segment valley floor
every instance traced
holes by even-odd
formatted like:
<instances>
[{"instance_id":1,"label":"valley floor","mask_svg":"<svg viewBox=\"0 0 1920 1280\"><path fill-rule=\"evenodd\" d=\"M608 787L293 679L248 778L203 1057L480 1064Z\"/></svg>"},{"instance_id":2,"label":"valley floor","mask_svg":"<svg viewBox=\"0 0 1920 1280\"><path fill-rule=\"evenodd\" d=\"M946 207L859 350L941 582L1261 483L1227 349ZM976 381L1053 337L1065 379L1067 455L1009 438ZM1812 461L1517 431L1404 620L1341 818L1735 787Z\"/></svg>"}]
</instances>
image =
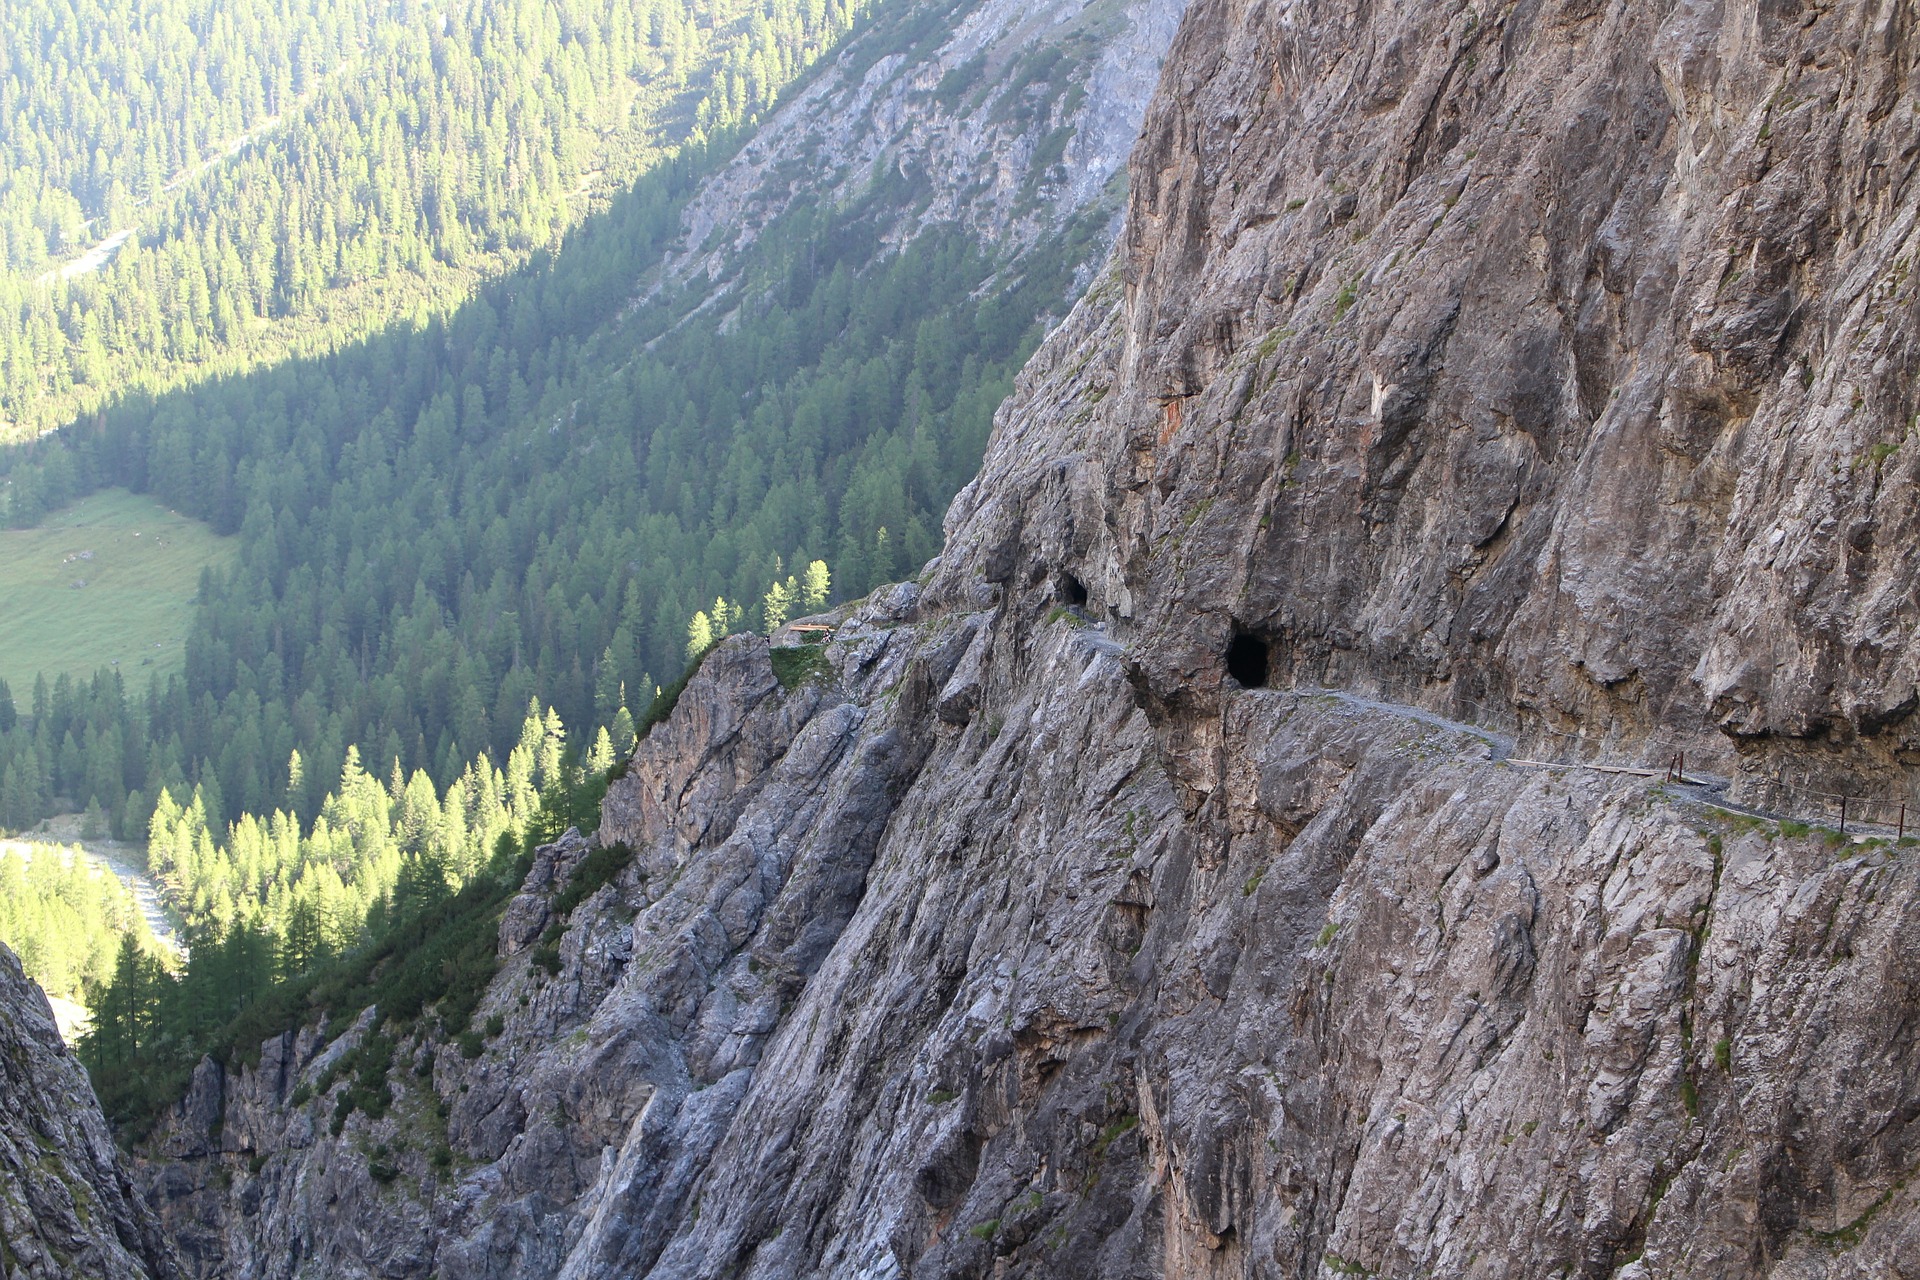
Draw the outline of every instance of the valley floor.
<instances>
[{"instance_id":1,"label":"valley floor","mask_svg":"<svg viewBox=\"0 0 1920 1280\"><path fill-rule=\"evenodd\" d=\"M104 667L117 668L133 692L143 691L149 678L178 671L184 660L184 643L202 570L225 567L234 553L235 542L145 496L122 490L105 490L78 501L30 529L0 531L0 676L12 686L20 714L27 715L36 675L85 677Z\"/></svg>"}]
</instances>

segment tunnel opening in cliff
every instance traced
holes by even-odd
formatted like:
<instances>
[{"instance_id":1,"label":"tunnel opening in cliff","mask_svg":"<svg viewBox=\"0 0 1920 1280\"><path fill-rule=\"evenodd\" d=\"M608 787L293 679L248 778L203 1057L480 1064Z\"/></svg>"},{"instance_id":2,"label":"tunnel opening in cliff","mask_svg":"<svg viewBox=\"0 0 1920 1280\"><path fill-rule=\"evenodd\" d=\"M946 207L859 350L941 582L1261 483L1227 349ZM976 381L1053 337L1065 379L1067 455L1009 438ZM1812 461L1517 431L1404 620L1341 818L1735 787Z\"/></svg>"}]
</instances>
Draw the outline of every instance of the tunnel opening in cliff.
<instances>
[{"instance_id":1,"label":"tunnel opening in cliff","mask_svg":"<svg viewBox=\"0 0 1920 1280\"><path fill-rule=\"evenodd\" d=\"M1062 572L1059 578L1058 587L1059 596L1068 604L1075 607L1085 607L1089 602L1089 593L1087 587L1077 576L1068 572Z\"/></svg>"},{"instance_id":2,"label":"tunnel opening in cliff","mask_svg":"<svg viewBox=\"0 0 1920 1280\"><path fill-rule=\"evenodd\" d=\"M1243 632L1237 632L1230 641L1225 654L1227 672L1230 678L1244 688L1261 688L1267 686L1270 675L1271 656L1269 644L1257 636Z\"/></svg>"}]
</instances>

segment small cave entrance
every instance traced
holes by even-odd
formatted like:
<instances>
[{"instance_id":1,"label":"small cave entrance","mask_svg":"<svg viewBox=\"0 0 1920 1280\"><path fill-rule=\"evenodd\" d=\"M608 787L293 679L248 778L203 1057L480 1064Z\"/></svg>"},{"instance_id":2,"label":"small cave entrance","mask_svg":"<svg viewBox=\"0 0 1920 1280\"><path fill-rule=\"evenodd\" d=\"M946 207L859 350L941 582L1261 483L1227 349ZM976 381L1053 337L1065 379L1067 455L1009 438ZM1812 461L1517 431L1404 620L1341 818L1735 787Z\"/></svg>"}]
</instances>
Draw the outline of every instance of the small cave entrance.
<instances>
[{"instance_id":1,"label":"small cave entrance","mask_svg":"<svg viewBox=\"0 0 1920 1280\"><path fill-rule=\"evenodd\" d=\"M1058 586L1060 597L1068 604L1075 607L1085 607L1089 600L1089 591L1081 580L1071 573L1063 572L1060 576Z\"/></svg>"},{"instance_id":2,"label":"small cave entrance","mask_svg":"<svg viewBox=\"0 0 1920 1280\"><path fill-rule=\"evenodd\" d=\"M1265 640L1246 632L1236 632L1228 644L1225 657L1228 676L1243 688L1263 688L1269 683L1271 656L1270 647Z\"/></svg>"}]
</instances>

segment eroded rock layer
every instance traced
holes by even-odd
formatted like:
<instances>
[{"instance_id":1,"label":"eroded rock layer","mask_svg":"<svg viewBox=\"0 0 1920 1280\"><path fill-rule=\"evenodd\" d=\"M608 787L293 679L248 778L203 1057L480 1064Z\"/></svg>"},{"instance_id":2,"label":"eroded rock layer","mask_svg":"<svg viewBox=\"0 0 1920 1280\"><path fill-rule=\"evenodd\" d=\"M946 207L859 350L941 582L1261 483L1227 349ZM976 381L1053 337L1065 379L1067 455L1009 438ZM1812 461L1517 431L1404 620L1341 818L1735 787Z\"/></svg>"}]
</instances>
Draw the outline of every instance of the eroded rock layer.
<instances>
[{"instance_id":1,"label":"eroded rock layer","mask_svg":"<svg viewBox=\"0 0 1920 1280\"><path fill-rule=\"evenodd\" d=\"M1909 441L1915 419L1916 11L1902 4L1538 3L1211 3L1191 11L1134 159L1121 332L1102 374L1115 392L1080 432L1027 408L1014 416L1028 447L997 449L970 509L995 505L1155 641L1144 662L1158 696L1203 698L1231 625L1255 627L1276 646L1284 673L1363 683L1411 700L1508 716L1524 728L1708 751L1728 770L1820 787L1904 787L1918 738L1913 567L1920 457ZM1047 507L1022 499L1046 474L1037 453L1064 469ZM989 546L1005 521L968 519Z\"/></svg>"}]
</instances>

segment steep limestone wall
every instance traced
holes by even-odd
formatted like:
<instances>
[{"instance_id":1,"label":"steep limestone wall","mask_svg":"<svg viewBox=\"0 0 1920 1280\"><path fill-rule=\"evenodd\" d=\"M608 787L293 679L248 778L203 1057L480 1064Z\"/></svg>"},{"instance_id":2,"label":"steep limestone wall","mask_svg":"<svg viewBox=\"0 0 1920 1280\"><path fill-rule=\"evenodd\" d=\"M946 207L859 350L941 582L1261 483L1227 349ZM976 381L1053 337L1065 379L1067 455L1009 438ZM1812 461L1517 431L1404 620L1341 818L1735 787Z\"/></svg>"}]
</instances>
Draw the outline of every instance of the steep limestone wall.
<instances>
[{"instance_id":1,"label":"steep limestone wall","mask_svg":"<svg viewBox=\"0 0 1920 1280\"><path fill-rule=\"evenodd\" d=\"M0 944L0 1272L9 1280L67 1280L78 1275L108 1280L169 1280L178 1273L155 1219L140 1199L116 1148L85 1072L62 1041L45 994L24 974L14 953Z\"/></svg>"},{"instance_id":2,"label":"steep limestone wall","mask_svg":"<svg viewBox=\"0 0 1920 1280\"><path fill-rule=\"evenodd\" d=\"M1226 632L1237 622L1273 640L1289 675L1354 682L1437 708L1486 708L1524 730L1614 737L1657 758L1678 744L1727 772L1830 790L1904 791L1916 743L1913 560L1920 454L1915 452L1915 13L1890 4L1242 3L1210 0L1191 11L1135 158L1118 336L1089 378L1113 387L1091 424L1057 442L1051 423L996 451L957 522L969 545L1020 535L1101 588L1099 603L1152 642L1145 664L1158 697L1206 699Z\"/></svg>"}]
</instances>

